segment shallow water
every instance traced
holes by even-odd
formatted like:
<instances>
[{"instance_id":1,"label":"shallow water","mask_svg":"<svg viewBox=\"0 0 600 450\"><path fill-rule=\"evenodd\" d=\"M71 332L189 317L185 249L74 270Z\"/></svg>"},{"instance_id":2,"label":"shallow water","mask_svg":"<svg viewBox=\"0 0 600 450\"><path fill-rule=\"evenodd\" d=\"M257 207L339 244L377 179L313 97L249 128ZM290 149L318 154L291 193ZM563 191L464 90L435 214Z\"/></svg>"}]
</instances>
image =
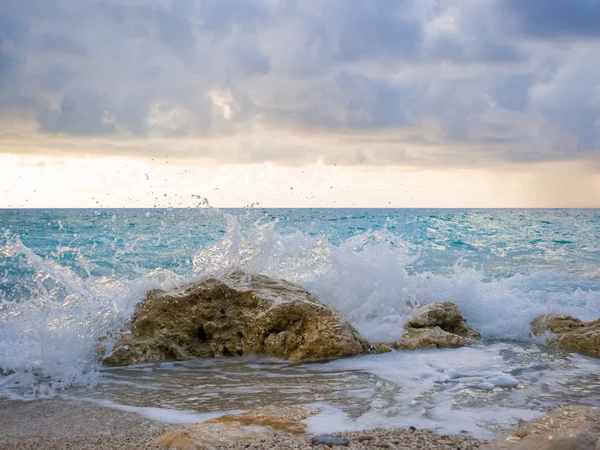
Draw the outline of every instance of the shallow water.
<instances>
[{"instance_id":1,"label":"shallow water","mask_svg":"<svg viewBox=\"0 0 600 450\"><path fill-rule=\"evenodd\" d=\"M594 359L543 346L513 342L488 342L481 345L460 349L436 350L369 355L327 362L295 363L252 357L173 362L103 370L102 381L92 389L68 389L62 396L135 412L153 419L174 423L194 423L227 411L246 411L261 405L272 404L299 406L321 410L318 415L307 420L309 431L317 433L394 426L428 428L447 434L463 432L479 438L489 438L501 432L513 429L521 419L532 419L553 408L572 403L600 405L600 364Z\"/></svg>"},{"instance_id":2,"label":"shallow water","mask_svg":"<svg viewBox=\"0 0 600 450\"><path fill-rule=\"evenodd\" d=\"M467 431L481 437L562 404L579 402L599 404L598 361L545 348L530 336L530 320L543 313L560 312L591 320L600 316L600 211L594 210L192 210L0 210L0 395L22 397L65 395L101 401L113 406L140 408L139 413L193 422L202 414L227 410L246 410L260 403L285 403L318 406L324 411L309 423L312 428L348 429L388 425L425 426L447 432ZM487 345L463 349L367 356L326 363L298 365L258 359L200 361L123 369L102 369L96 361L94 348L99 337L123 327L148 288L168 288L208 275L220 275L234 268L296 281L351 322L368 339L388 342L400 338L403 323L417 305L440 300L455 300L471 325L481 331Z\"/></svg>"}]
</instances>

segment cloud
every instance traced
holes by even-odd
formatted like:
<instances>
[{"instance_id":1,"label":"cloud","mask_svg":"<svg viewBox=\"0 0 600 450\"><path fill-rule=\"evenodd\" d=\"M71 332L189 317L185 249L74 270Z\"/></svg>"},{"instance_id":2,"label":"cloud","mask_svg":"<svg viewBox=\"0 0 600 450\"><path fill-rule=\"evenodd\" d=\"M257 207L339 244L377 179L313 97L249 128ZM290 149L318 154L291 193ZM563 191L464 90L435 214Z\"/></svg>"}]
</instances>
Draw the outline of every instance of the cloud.
<instances>
[{"instance_id":1,"label":"cloud","mask_svg":"<svg viewBox=\"0 0 600 450\"><path fill-rule=\"evenodd\" d=\"M171 145L156 144L162 139L175 138L199 142L178 147L194 156L210 158L223 135L239 140L239 145L228 144L222 159L257 162L278 161L288 164L322 161L333 164L384 164L390 161L477 164L495 161L544 161L600 157L600 74L598 28L600 9L592 0L573 2L546 0L474 2L470 0L372 0L357 2L346 0L192 0L184 2L165 0L100 0L75 2L64 0L6 0L0 8L0 130L14 128L15 121L32 124L29 139L57 139L73 151L88 152L90 147L74 145L85 138L104 138L105 151L145 153L150 145L156 152L177 153L177 140ZM295 150L286 150L286 137L269 146L269 135L287 135ZM9 145L0 141L0 151L14 151L14 141ZM328 141L325 147L307 138L313 135ZM18 146L40 152L44 145Z\"/></svg>"},{"instance_id":2,"label":"cloud","mask_svg":"<svg viewBox=\"0 0 600 450\"><path fill-rule=\"evenodd\" d=\"M580 0L576 1L564 0L506 0L499 3L505 8L511 26L525 36L542 39L565 38L573 39L586 38L596 39L600 38L600 5L597 0Z\"/></svg>"}]
</instances>

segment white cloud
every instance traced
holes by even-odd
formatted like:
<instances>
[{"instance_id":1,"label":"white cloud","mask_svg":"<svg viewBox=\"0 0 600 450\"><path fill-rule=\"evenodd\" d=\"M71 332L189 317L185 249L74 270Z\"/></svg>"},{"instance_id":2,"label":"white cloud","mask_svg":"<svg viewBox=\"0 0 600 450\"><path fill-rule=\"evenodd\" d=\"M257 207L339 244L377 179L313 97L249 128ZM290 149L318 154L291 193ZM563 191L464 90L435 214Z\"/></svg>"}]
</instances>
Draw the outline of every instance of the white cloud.
<instances>
[{"instance_id":1,"label":"white cloud","mask_svg":"<svg viewBox=\"0 0 600 450\"><path fill-rule=\"evenodd\" d=\"M216 90L210 90L208 94L214 105L220 109L222 113L223 118L229 121L232 119L232 109L231 105L233 101L233 98L229 90L222 91Z\"/></svg>"}]
</instances>

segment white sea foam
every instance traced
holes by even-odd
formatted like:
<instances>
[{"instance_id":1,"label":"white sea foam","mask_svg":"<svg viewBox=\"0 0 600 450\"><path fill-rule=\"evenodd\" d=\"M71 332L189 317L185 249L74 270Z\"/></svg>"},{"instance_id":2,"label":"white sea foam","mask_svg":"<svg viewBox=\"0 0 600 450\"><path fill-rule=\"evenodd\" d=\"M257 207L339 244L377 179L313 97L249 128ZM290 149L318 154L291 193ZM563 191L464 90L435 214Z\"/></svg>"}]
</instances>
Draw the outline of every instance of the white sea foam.
<instances>
[{"instance_id":1,"label":"white sea foam","mask_svg":"<svg viewBox=\"0 0 600 450\"><path fill-rule=\"evenodd\" d=\"M140 407L121 404L110 400L102 400L86 398L77 398L76 401L88 401L102 406L127 412L132 412L153 420L166 423L177 424L194 424L215 418L227 414L237 414L247 412L244 410L235 410L200 413L195 411L183 410L169 408L147 407Z\"/></svg>"},{"instance_id":2,"label":"white sea foam","mask_svg":"<svg viewBox=\"0 0 600 450\"><path fill-rule=\"evenodd\" d=\"M429 411L427 416L423 415L421 410L412 411L412 414L391 416L371 411L355 419L350 418L344 410L326 403L315 403L309 406L321 410L318 414L303 421L308 425L307 432L316 434L346 431L359 431L380 428L408 428L412 426L432 430L442 434L454 434L465 433L472 437L483 439L495 438L499 433L485 426L492 426L499 430L509 430L514 428L520 420L532 420L542 416L542 412L531 410L521 410L496 406L488 406L484 408L462 408L458 411L453 409L450 402L440 404L433 410Z\"/></svg>"},{"instance_id":3,"label":"white sea foam","mask_svg":"<svg viewBox=\"0 0 600 450\"><path fill-rule=\"evenodd\" d=\"M551 409L567 402L597 404L600 386L593 386L598 367L596 359L574 356L558 359L533 345L525 350L517 345L497 343L489 346L431 351L396 352L380 355L370 355L335 361L325 364L304 366L308 371L337 373L349 371L370 373L389 383L392 388L377 383L381 394L366 393L371 399L370 409L360 416L350 416L344 408L327 403L314 404L309 406L321 408L322 413L307 420L311 432L351 431L373 428L408 427L428 428L443 433L453 434L464 431L475 437L488 438L515 427L519 420L531 420ZM591 391L569 399L573 393L584 389Z\"/></svg>"}]
</instances>

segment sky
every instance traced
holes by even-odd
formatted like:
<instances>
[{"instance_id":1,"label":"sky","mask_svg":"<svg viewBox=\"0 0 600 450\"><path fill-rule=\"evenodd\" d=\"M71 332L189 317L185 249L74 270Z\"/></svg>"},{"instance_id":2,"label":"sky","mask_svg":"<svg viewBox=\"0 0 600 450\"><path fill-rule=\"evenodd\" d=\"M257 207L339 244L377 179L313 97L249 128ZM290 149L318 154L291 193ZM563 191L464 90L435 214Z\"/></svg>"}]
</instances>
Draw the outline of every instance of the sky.
<instances>
[{"instance_id":1,"label":"sky","mask_svg":"<svg viewBox=\"0 0 600 450\"><path fill-rule=\"evenodd\" d=\"M600 0L1 0L0 5L0 207L191 207L206 197L212 206L340 207L600 207Z\"/></svg>"}]
</instances>

